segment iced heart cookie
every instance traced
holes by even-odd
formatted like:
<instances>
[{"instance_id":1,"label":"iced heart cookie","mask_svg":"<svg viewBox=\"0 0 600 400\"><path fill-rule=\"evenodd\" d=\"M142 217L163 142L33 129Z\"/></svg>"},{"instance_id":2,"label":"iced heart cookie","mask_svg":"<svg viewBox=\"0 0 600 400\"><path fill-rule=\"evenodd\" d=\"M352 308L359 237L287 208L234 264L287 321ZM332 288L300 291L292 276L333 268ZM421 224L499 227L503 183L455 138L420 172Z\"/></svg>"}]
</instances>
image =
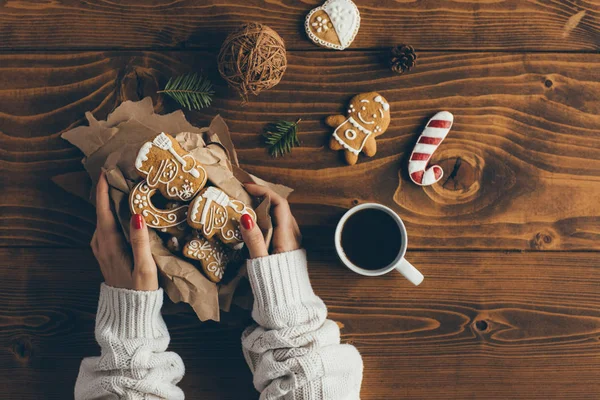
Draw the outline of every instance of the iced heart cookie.
<instances>
[{"instance_id":1,"label":"iced heart cookie","mask_svg":"<svg viewBox=\"0 0 600 400\"><path fill-rule=\"evenodd\" d=\"M346 117L342 115L337 115L329 116L326 120L327 125L336 128L330 140L329 146L333 150L344 150L347 163L353 166L357 162L358 156L361 152L370 157L376 154L376 143L375 138L386 131L390 122L390 107L385 98L376 92L369 92L356 95L351 100L349 104Z\"/></svg>"},{"instance_id":2,"label":"iced heart cookie","mask_svg":"<svg viewBox=\"0 0 600 400\"><path fill-rule=\"evenodd\" d=\"M242 215L249 214L256 221L256 216L255 212L241 201L229 198L224 192L214 187L209 187L202 190L190 205L190 211L188 217L188 223L191 227L200 231L207 238L211 238L216 235L222 242L236 249L243 247L243 242L239 228L239 222Z\"/></svg>"},{"instance_id":3,"label":"iced heart cookie","mask_svg":"<svg viewBox=\"0 0 600 400\"><path fill-rule=\"evenodd\" d=\"M207 239L198 232L196 230L183 247L183 255L188 258L199 262L204 273L211 281L217 283L221 281L223 277L228 261L229 261L226 248L216 239Z\"/></svg>"},{"instance_id":4,"label":"iced heart cookie","mask_svg":"<svg viewBox=\"0 0 600 400\"><path fill-rule=\"evenodd\" d=\"M307 16L305 22L305 27L308 37L315 43L324 47L340 50L347 48L351 44L359 30L360 24L360 14L356 5L350 0L328 0L321 6L313 9Z\"/></svg>"},{"instance_id":5,"label":"iced heart cookie","mask_svg":"<svg viewBox=\"0 0 600 400\"><path fill-rule=\"evenodd\" d=\"M207 174L203 167L195 160L193 156L186 152L173 137L165 133L161 133L150 142L146 142L140 149L136 158L135 165L137 172L146 180L148 187L159 190L165 198L188 202L205 186L207 179Z\"/></svg>"},{"instance_id":6,"label":"iced heart cookie","mask_svg":"<svg viewBox=\"0 0 600 400\"><path fill-rule=\"evenodd\" d=\"M156 194L157 189L149 187L145 181L140 181L131 191L129 197L129 203L131 214L141 214L149 227L158 229L174 227L185 223L187 218L188 208L188 204L180 205L171 209L159 209L155 207L152 201L152 197Z\"/></svg>"}]
</instances>

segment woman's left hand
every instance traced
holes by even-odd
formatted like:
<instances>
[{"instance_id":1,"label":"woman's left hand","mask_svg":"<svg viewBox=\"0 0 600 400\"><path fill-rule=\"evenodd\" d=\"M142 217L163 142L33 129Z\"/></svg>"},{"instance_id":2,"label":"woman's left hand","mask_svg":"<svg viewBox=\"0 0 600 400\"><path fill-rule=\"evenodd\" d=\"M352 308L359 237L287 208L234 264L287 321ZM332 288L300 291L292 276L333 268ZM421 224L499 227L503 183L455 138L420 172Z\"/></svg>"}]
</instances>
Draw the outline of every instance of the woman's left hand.
<instances>
[{"instance_id":1,"label":"woman's left hand","mask_svg":"<svg viewBox=\"0 0 600 400\"><path fill-rule=\"evenodd\" d=\"M158 284L157 267L151 254L148 229L142 216L138 214L133 215L130 222L130 232L131 250L123 235L119 230L114 216L110 207L110 201L108 192L109 186L104 172L102 172L96 189L97 226L91 242L93 252L99 263L106 284L112 287L146 291L158 290Z\"/></svg>"}]
</instances>

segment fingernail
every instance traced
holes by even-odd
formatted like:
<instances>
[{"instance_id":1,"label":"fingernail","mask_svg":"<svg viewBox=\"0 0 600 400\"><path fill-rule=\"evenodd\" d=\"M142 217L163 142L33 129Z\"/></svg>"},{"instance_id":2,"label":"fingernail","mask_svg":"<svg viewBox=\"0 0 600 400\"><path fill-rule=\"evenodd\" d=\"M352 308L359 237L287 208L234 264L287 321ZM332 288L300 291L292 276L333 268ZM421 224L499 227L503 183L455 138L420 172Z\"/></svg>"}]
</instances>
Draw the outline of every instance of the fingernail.
<instances>
[{"instance_id":1,"label":"fingernail","mask_svg":"<svg viewBox=\"0 0 600 400\"><path fill-rule=\"evenodd\" d=\"M256 183L253 182L244 182L243 184L244 186L247 185L251 185Z\"/></svg>"},{"instance_id":2,"label":"fingernail","mask_svg":"<svg viewBox=\"0 0 600 400\"><path fill-rule=\"evenodd\" d=\"M250 214L245 214L241 217L240 221L242 225L245 230L250 230L253 228L254 224L254 222Z\"/></svg>"},{"instance_id":3,"label":"fingernail","mask_svg":"<svg viewBox=\"0 0 600 400\"><path fill-rule=\"evenodd\" d=\"M134 229L138 230L143 228L144 224L144 220L142 215L140 214L134 214L132 217L132 222Z\"/></svg>"}]
</instances>

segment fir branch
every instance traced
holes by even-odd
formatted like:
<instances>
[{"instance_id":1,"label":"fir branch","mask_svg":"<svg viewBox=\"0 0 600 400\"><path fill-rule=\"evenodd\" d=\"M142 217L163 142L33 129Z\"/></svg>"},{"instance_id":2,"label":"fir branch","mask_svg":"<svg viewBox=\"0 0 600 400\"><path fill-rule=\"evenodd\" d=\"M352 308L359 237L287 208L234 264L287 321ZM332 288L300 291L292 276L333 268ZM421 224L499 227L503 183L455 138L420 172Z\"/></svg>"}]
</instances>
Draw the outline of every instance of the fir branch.
<instances>
[{"instance_id":1,"label":"fir branch","mask_svg":"<svg viewBox=\"0 0 600 400\"><path fill-rule=\"evenodd\" d=\"M199 76L196 73L178 76L174 78L170 78L164 89L156 93L163 93L173 98L176 102L185 107L198 110L207 107L211 104L214 93L211 81L202 75Z\"/></svg>"},{"instance_id":2,"label":"fir branch","mask_svg":"<svg viewBox=\"0 0 600 400\"><path fill-rule=\"evenodd\" d=\"M290 152L292 148L300 145L298 137L298 124L301 120L299 118L296 122L280 121L266 125L264 136L265 142L269 147L269 152L271 156L276 158Z\"/></svg>"}]
</instances>

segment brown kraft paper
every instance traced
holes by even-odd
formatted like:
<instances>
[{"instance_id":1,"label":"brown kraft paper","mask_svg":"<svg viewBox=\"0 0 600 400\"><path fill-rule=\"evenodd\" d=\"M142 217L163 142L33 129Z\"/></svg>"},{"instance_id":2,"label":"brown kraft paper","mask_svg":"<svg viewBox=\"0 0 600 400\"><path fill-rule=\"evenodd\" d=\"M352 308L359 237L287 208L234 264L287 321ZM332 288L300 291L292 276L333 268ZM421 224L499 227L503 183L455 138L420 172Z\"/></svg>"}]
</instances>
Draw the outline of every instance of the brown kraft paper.
<instances>
[{"instance_id":1,"label":"brown kraft paper","mask_svg":"<svg viewBox=\"0 0 600 400\"><path fill-rule=\"evenodd\" d=\"M286 199L293 190L285 186L269 183L247 173L240 168L229 130L224 120L219 116L214 118L208 128L197 128L189 123L181 110L165 115L155 114L151 98L147 98L137 102L126 101L111 113L106 120L98 122L90 112L85 113L90 126L80 126L64 133L62 137L80 149L85 156L82 162L87 173L77 172L54 177L53 181L67 191L94 203L95 197L95 186L101 170L105 170L110 187L109 194L124 235L128 237L130 213L128 205L128 194L133 185L141 179L134 169L134 161L140 146L162 132L170 133L177 139L184 149L190 152L206 169L209 181L230 196L253 206L257 214L257 225L261 228L268 244L272 235L272 223L270 217L270 203L267 198L257 202L246 192L241 182L253 181L270 187ZM173 302L184 302L190 304L200 320L220 320L220 310L228 311L232 303L248 307L253 303L248 291L244 297L234 299L236 288L246 276L245 265L223 284L216 284L210 281L190 262L173 254L166 248L158 235L152 229L150 233L151 250L160 272L162 286Z\"/></svg>"}]
</instances>

